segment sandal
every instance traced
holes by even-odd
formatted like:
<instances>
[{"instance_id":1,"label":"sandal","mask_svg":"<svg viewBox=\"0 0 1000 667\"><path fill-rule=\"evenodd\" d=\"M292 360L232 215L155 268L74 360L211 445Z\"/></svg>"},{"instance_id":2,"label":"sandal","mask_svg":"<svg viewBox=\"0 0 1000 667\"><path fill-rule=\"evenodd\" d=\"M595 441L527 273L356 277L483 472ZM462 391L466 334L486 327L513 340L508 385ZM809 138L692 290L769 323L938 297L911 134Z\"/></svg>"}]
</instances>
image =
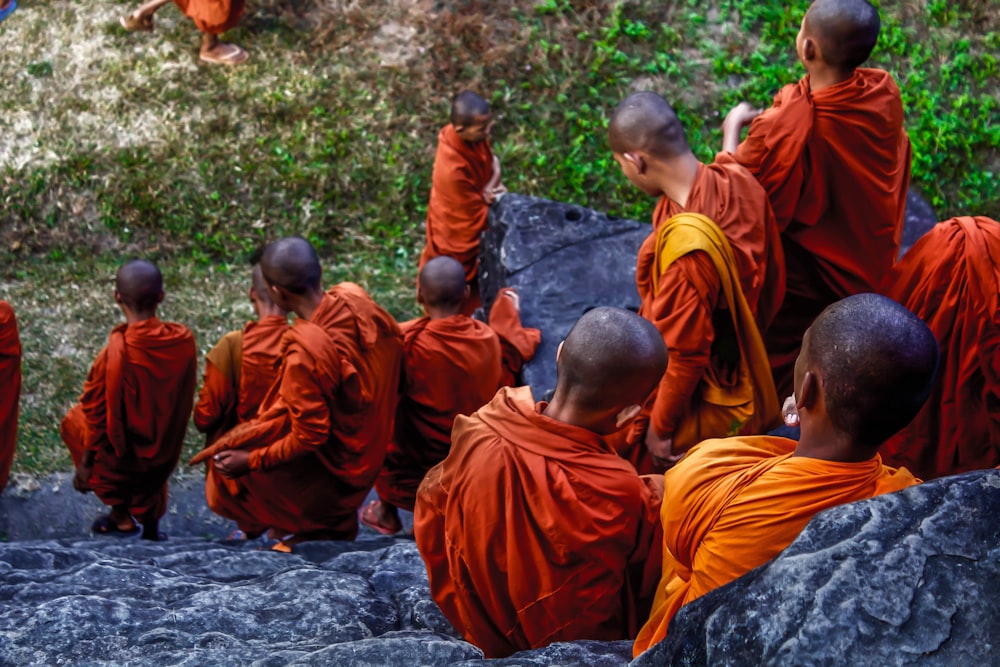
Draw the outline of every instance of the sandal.
<instances>
[{"instance_id":1,"label":"sandal","mask_svg":"<svg viewBox=\"0 0 1000 667\"><path fill-rule=\"evenodd\" d=\"M133 521L133 525L131 529L127 530L122 530L112 518L110 515L101 515L91 524L91 531L96 534L102 535L123 536L132 535L140 531L140 526Z\"/></svg>"},{"instance_id":2,"label":"sandal","mask_svg":"<svg viewBox=\"0 0 1000 667\"><path fill-rule=\"evenodd\" d=\"M370 528L383 535L394 535L398 533L402 530L402 526L394 528L381 524L375 514L375 510L376 504L382 502L376 499L369 502L360 512L359 519L362 524Z\"/></svg>"}]
</instances>

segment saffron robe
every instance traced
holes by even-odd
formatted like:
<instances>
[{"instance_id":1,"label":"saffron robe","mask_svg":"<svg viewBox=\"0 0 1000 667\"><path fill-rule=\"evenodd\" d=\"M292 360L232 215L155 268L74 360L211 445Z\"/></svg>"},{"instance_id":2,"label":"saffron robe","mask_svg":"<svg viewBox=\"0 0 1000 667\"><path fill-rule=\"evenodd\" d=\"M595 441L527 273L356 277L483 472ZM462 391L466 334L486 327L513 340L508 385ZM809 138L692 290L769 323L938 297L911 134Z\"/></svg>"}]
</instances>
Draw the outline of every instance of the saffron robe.
<instances>
[{"instance_id":1,"label":"saffron robe","mask_svg":"<svg viewBox=\"0 0 1000 667\"><path fill-rule=\"evenodd\" d=\"M207 444L211 444L238 423L244 422L254 417L267 392L277 378L280 342L288 326L287 317L274 315L247 323L242 330L227 333L207 355L204 379L193 417L198 430L207 434Z\"/></svg>"},{"instance_id":2,"label":"saffron robe","mask_svg":"<svg viewBox=\"0 0 1000 667\"><path fill-rule=\"evenodd\" d=\"M662 437L673 437L673 453L682 453L704 438L766 431L778 423L779 408L760 334L738 274L739 266L730 243L719 227L702 216L687 213L664 219L669 207L661 202L654 220L654 230L639 249L636 279L641 302L639 313L659 328L669 352L669 363L663 379L635 422L620 453L631 461L640 473L663 472L653 464L644 441L646 429L653 428ZM764 227L760 227L760 252L765 254ZM770 270L758 268L752 275L760 276ZM731 226L738 212L729 212ZM701 229L691 226L692 221L705 227ZM760 286L750 292L760 296ZM768 284L765 278L757 284Z\"/></svg>"},{"instance_id":3,"label":"saffron robe","mask_svg":"<svg viewBox=\"0 0 1000 667\"><path fill-rule=\"evenodd\" d=\"M316 539L354 539L358 529L357 512L381 469L391 434L397 400L402 344L399 326L359 285L343 283L328 290L309 321L298 317L281 340L279 380L273 384L255 418L238 425L192 459L192 465L207 460L206 497L211 510L235 521L244 532L255 535L269 529ZM211 458L215 453L236 448L250 450L249 473L235 479L226 478L214 468Z\"/></svg>"},{"instance_id":4,"label":"saffron robe","mask_svg":"<svg viewBox=\"0 0 1000 667\"><path fill-rule=\"evenodd\" d=\"M396 414L394 436L389 445L385 463L375 485L380 498L400 508L413 511L418 488L428 470L446 457L450 449L452 426L457 415L469 415L490 401L501 385L502 370L500 341L490 326L464 315L437 319L424 317L403 325L403 356L399 403Z\"/></svg>"},{"instance_id":5,"label":"saffron robe","mask_svg":"<svg viewBox=\"0 0 1000 667\"><path fill-rule=\"evenodd\" d=\"M179 9L194 22L199 31L210 34L221 34L235 27L238 23L245 9L246 0L173 0Z\"/></svg>"},{"instance_id":6,"label":"saffron robe","mask_svg":"<svg viewBox=\"0 0 1000 667\"><path fill-rule=\"evenodd\" d=\"M512 288L502 288L489 311L489 325L499 336L502 352L503 376L500 385L507 386L516 386L521 369L526 362L532 359L541 341L541 331L536 328L522 326L519 312L513 301L504 294Z\"/></svg>"},{"instance_id":7,"label":"saffron robe","mask_svg":"<svg viewBox=\"0 0 1000 667\"><path fill-rule=\"evenodd\" d=\"M6 487L17 443L18 416L21 385L21 360L22 352L15 313L9 303L0 299L0 493Z\"/></svg>"},{"instance_id":8,"label":"saffron robe","mask_svg":"<svg viewBox=\"0 0 1000 667\"><path fill-rule=\"evenodd\" d=\"M420 269L430 259L440 256L449 256L462 263L472 292L463 312L468 315L480 305L478 286L478 271L480 236L487 227L488 204L482 199L482 193L493 174L493 152L488 139L475 143L466 142L459 137L453 125L449 124L439 132L437 149L432 174L432 182L426 222L426 242L419 261Z\"/></svg>"},{"instance_id":9,"label":"saffron robe","mask_svg":"<svg viewBox=\"0 0 1000 667\"><path fill-rule=\"evenodd\" d=\"M191 413L197 374L197 352L193 335L184 325L159 321L156 317L131 325L121 324L112 330L107 345L101 350L90 369L79 401L67 414L61 424L61 435L76 465L80 465L87 451L95 452L93 471L87 485L104 504L110 506L126 505L131 514L142 522L162 517L166 510L168 495L168 479L178 462Z\"/></svg>"},{"instance_id":10,"label":"saffron robe","mask_svg":"<svg viewBox=\"0 0 1000 667\"><path fill-rule=\"evenodd\" d=\"M753 121L746 139L733 156L755 174L768 193L782 235L788 279L787 297L765 337L780 397L791 394L792 370L805 330L825 307L851 294L877 291L896 259L901 238L910 173L911 147L903 126L903 112L899 88L887 71L859 67L848 81L811 93L808 77L780 89L771 107Z\"/></svg>"},{"instance_id":11,"label":"saffron robe","mask_svg":"<svg viewBox=\"0 0 1000 667\"><path fill-rule=\"evenodd\" d=\"M583 639L614 640L632 637L644 613L655 576L644 578L646 564L658 567L658 497L600 435L544 416L545 403L534 403L529 387L502 388L490 403L469 417L456 417L449 456L430 471L419 488L414 519L416 543L427 566L432 597L455 628L492 658L556 642Z\"/></svg>"},{"instance_id":12,"label":"saffron robe","mask_svg":"<svg viewBox=\"0 0 1000 667\"><path fill-rule=\"evenodd\" d=\"M664 476L665 490L661 513L663 533L663 569L650 617L635 640L633 651L635 657L664 638L674 613L683 605L769 561L791 543L815 514L828 508L899 490L920 482L904 468L898 470L883 465L879 456L860 463L841 463L793 455L797 442L783 438L761 436L710 440L699 444Z\"/></svg>"},{"instance_id":13,"label":"saffron robe","mask_svg":"<svg viewBox=\"0 0 1000 667\"><path fill-rule=\"evenodd\" d=\"M924 320L937 337L941 353L937 377L929 398L915 420L883 444L880 453L889 464L906 466L925 479L1000 465L1000 302L1000 223L985 217L959 217L938 224L911 248L887 278L884 292Z\"/></svg>"}]
</instances>

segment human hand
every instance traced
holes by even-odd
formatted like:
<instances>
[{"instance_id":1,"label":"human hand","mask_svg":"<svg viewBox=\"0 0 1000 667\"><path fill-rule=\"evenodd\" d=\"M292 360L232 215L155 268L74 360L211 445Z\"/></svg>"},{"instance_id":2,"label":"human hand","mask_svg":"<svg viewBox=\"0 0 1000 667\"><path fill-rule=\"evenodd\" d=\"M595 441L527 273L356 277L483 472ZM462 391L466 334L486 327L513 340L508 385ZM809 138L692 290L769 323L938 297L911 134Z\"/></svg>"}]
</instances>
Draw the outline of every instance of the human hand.
<instances>
[{"instance_id":1,"label":"human hand","mask_svg":"<svg viewBox=\"0 0 1000 667\"><path fill-rule=\"evenodd\" d=\"M74 477L72 481L74 489L81 493L86 493L90 492L89 481L93 472L93 466L83 463L76 467Z\"/></svg>"},{"instance_id":2,"label":"human hand","mask_svg":"<svg viewBox=\"0 0 1000 667\"><path fill-rule=\"evenodd\" d=\"M672 437L661 438L656 432L651 424L646 431L645 444L655 465L662 467L671 467L683 457L683 454L675 455L672 450Z\"/></svg>"},{"instance_id":3,"label":"human hand","mask_svg":"<svg viewBox=\"0 0 1000 667\"><path fill-rule=\"evenodd\" d=\"M785 399L782 409L782 415L785 425L791 427L798 426L800 421L796 406L796 398L793 392L793 394Z\"/></svg>"},{"instance_id":4,"label":"human hand","mask_svg":"<svg viewBox=\"0 0 1000 667\"><path fill-rule=\"evenodd\" d=\"M723 123L723 130L729 129L737 132L750 123L763 112L763 109L755 108L747 102L744 101L737 105L729 111Z\"/></svg>"},{"instance_id":5,"label":"human hand","mask_svg":"<svg viewBox=\"0 0 1000 667\"><path fill-rule=\"evenodd\" d=\"M216 470L226 477L231 478L236 478L244 475L250 471L249 463L250 453L243 450L233 449L235 450L225 450L213 456L213 462Z\"/></svg>"}]
</instances>

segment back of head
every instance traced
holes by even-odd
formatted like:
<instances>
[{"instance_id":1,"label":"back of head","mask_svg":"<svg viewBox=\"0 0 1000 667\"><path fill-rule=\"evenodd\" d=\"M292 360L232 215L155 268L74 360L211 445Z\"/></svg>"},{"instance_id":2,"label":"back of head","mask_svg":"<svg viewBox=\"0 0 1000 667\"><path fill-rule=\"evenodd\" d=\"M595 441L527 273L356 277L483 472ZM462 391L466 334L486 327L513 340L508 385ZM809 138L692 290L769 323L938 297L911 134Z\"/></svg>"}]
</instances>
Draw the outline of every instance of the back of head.
<instances>
[{"instance_id":1,"label":"back of head","mask_svg":"<svg viewBox=\"0 0 1000 667\"><path fill-rule=\"evenodd\" d=\"M261 256L260 265L263 276L269 284L278 286L294 294L300 294L321 289L322 271L318 257L311 243L299 236L293 236L280 239L268 245Z\"/></svg>"},{"instance_id":2,"label":"back of head","mask_svg":"<svg viewBox=\"0 0 1000 667\"><path fill-rule=\"evenodd\" d=\"M858 294L842 300L826 308L808 330L802 353L806 355L807 365L817 369L820 375L826 411L833 426L848 436L855 447L874 449L910 422L920 410L931 391L938 363L938 344L927 325L905 308L889 298L874 294Z\"/></svg>"},{"instance_id":3,"label":"back of head","mask_svg":"<svg viewBox=\"0 0 1000 667\"><path fill-rule=\"evenodd\" d=\"M809 31L820 44L823 59L828 65L845 71L852 70L862 64L867 60L876 44L880 30L880 19L878 11L868 0L816 0L806 12L805 23Z\"/></svg>"},{"instance_id":4,"label":"back of head","mask_svg":"<svg viewBox=\"0 0 1000 667\"><path fill-rule=\"evenodd\" d=\"M132 311L139 313L147 313L155 310L163 296L163 281L161 273L156 265L146 260L133 260L128 262L119 269L116 275L116 290L123 304Z\"/></svg>"},{"instance_id":5,"label":"back of head","mask_svg":"<svg viewBox=\"0 0 1000 667\"><path fill-rule=\"evenodd\" d=\"M452 257L444 256L439 256L428 261L421 269L419 275L419 287L422 301L426 306L444 311L460 312L466 296L466 278L463 265Z\"/></svg>"},{"instance_id":6,"label":"back of head","mask_svg":"<svg viewBox=\"0 0 1000 667\"><path fill-rule=\"evenodd\" d=\"M474 123L477 118L490 115L491 111L489 104L478 94L472 91L466 90L457 94L452 103L450 120L454 126L466 126Z\"/></svg>"},{"instance_id":7,"label":"back of head","mask_svg":"<svg viewBox=\"0 0 1000 667\"><path fill-rule=\"evenodd\" d=\"M253 266L252 273L252 286L253 294L261 305L265 308L283 310L275 304L272 298L260 264L258 263Z\"/></svg>"},{"instance_id":8,"label":"back of head","mask_svg":"<svg viewBox=\"0 0 1000 667\"><path fill-rule=\"evenodd\" d=\"M668 356L661 334L651 323L633 312L618 308L600 307L588 311L576 322L563 343L557 364L558 378L556 393L565 395L578 409L600 411L642 403L649 395L662 377L666 369Z\"/></svg>"},{"instance_id":9,"label":"back of head","mask_svg":"<svg viewBox=\"0 0 1000 667\"><path fill-rule=\"evenodd\" d=\"M619 154L635 151L642 151L662 159L671 159L691 152L682 126L674 110L668 102L655 92L644 91L632 94L616 107L609 122L609 143L613 152Z\"/></svg>"}]
</instances>

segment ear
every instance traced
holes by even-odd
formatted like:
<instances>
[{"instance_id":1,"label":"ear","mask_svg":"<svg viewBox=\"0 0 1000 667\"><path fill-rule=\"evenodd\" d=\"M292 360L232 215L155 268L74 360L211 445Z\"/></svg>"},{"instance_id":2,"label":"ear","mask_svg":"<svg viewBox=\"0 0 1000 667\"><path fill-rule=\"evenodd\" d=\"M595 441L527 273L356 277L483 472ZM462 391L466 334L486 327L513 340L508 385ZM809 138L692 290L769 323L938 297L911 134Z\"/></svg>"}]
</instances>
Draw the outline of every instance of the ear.
<instances>
[{"instance_id":1,"label":"ear","mask_svg":"<svg viewBox=\"0 0 1000 667\"><path fill-rule=\"evenodd\" d=\"M802 43L802 56L804 60L811 61L818 59L818 46L814 39L808 37L804 37Z\"/></svg>"},{"instance_id":2,"label":"ear","mask_svg":"<svg viewBox=\"0 0 1000 667\"><path fill-rule=\"evenodd\" d=\"M638 173L642 174L645 173L647 165L643 156L637 153L631 152L627 152L623 154L623 158L633 164Z\"/></svg>"},{"instance_id":3,"label":"ear","mask_svg":"<svg viewBox=\"0 0 1000 667\"><path fill-rule=\"evenodd\" d=\"M641 406L638 404L633 404L621 410L616 417L616 428L620 429L627 423L637 416L641 410Z\"/></svg>"},{"instance_id":4,"label":"ear","mask_svg":"<svg viewBox=\"0 0 1000 667\"><path fill-rule=\"evenodd\" d=\"M564 343L564 341L561 341L557 349L556 362L558 363Z\"/></svg>"},{"instance_id":5,"label":"ear","mask_svg":"<svg viewBox=\"0 0 1000 667\"><path fill-rule=\"evenodd\" d=\"M797 411L814 409L820 399L820 390L819 379L811 370L804 373L799 391L795 393Z\"/></svg>"},{"instance_id":6,"label":"ear","mask_svg":"<svg viewBox=\"0 0 1000 667\"><path fill-rule=\"evenodd\" d=\"M471 294L471 286L468 284L466 284L464 292L464 300L468 300Z\"/></svg>"},{"instance_id":7,"label":"ear","mask_svg":"<svg viewBox=\"0 0 1000 667\"><path fill-rule=\"evenodd\" d=\"M121 296L118 290L116 288L114 291L114 298L116 303L120 305L123 305L123 301Z\"/></svg>"},{"instance_id":8,"label":"ear","mask_svg":"<svg viewBox=\"0 0 1000 667\"><path fill-rule=\"evenodd\" d=\"M165 297L165 291L161 290L158 295L157 298L156 303L158 304L162 303Z\"/></svg>"}]
</instances>

